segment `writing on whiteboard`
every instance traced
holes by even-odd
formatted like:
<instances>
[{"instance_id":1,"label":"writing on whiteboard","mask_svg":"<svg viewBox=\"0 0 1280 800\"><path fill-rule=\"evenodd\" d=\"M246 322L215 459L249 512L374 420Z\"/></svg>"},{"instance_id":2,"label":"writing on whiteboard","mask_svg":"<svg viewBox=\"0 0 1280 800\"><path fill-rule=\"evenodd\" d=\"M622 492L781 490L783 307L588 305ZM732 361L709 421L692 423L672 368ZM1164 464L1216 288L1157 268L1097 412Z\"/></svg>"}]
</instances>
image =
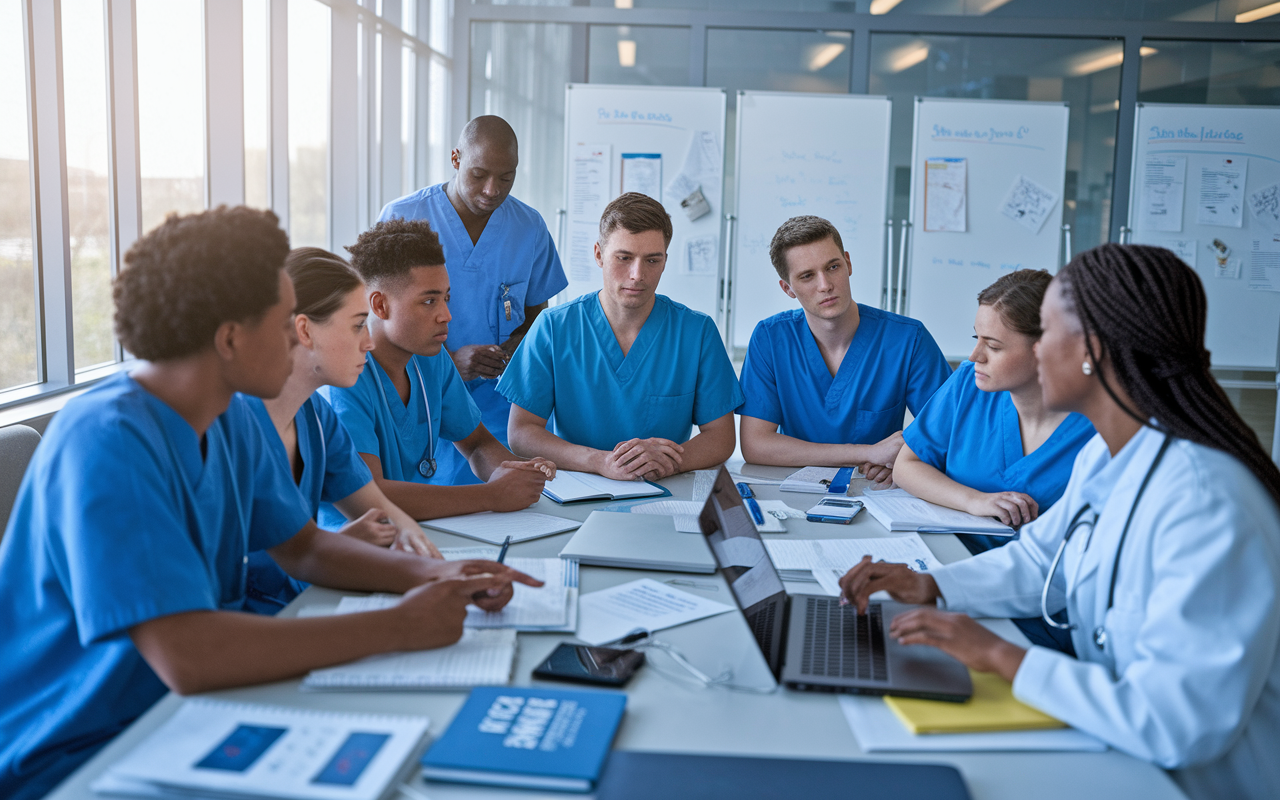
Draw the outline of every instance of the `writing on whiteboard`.
<instances>
[{"instance_id":1,"label":"writing on whiteboard","mask_svg":"<svg viewBox=\"0 0 1280 800\"><path fill-rule=\"evenodd\" d=\"M999 128L992 126L985 129L971 127L953 128L939 124L933 124L931 138L936 141L967 141L987 143L1010 143L1026 139L1031 133L1030 127L1024 125L1011 128Z\"/></svg>"},{"instance_id":2,"label":"writing on whiteboard","mask_svg":"<svg viewBox=\"0 0 1280 800\"><path fill-rule=\"evenodd\" d=\"M1173 128L1154 125L1149 128L1148 142L1178 142L1182 143L1205 142L1219 142L1223 141L1243 144L1245 140L1244 132L1226 128L1218 129L1202 126L1185 126Z\"/></svg>"},{"instance_id":3,"label":"writing on whiteboard","mask_svg":"<svg viewBox=\"0 0 1280 800\"><path fill-rule=\"evenodd\" d=\"M597 108L597 120L644 122L672 123L673 119L671 114L659 112L649 112L621 109L611 109L601 107Z\"/></svg>"}]
</instances>

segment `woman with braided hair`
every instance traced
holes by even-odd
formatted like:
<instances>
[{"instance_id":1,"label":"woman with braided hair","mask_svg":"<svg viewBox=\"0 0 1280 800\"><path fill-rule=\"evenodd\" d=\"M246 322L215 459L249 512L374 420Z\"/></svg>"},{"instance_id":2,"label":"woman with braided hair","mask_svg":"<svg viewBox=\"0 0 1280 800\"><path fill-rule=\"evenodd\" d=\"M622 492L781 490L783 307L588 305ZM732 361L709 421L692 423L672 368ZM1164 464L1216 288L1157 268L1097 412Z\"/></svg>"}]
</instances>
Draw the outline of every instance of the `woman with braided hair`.
<instances>
[{"instance_id":1,"label":"woman with braided hair","mask_svg":"<svg viewBox=\"0 0 1280 800\"><path fill-rule=\"evenodd\" d=\"M1064 496L1048 512L1022 529L1020 540L920 576L901 565L860 563L841 580L844 596L863 610L871 593L883 589L900 601L944 605L908 612L893 619L889 632L903 643L936 645L976 670L996 672L1012 682L1016 697L1123 751L1165 767L1192 798L1275 798L1280 791L1280 564L1280 474L1209 372L1209 355L1203 347L1207 301L1198 276L1167 249L1107 244L1077 256L1052 282L1041 309L1043 332L1037 354L1046 407L1082 413L1099 433L1080 453ZM1023 617L1039 612L1046 618L1065 609L1077 658L1036 645L1026 649L999 638L966 616Z\"/></svg>"}]
</instances>

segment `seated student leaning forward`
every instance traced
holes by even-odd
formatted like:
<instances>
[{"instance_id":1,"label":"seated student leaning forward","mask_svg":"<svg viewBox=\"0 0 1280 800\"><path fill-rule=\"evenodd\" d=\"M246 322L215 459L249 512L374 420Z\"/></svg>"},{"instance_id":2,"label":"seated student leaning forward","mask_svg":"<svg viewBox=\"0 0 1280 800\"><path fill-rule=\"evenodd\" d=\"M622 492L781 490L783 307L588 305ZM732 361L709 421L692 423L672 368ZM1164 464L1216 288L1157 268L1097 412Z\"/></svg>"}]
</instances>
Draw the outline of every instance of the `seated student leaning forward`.
<instances>
[{"instance_id":1,"label":"seated student leaning forward","mask_svg":"<svg viewBox=\"0 0 1280 800\"><path fill-rule=\"evenodd\" d=\"M603 290L542 312L515 353L497 388L513 405L508 429L513 451L545 455L563 468L597 473L614 479L657 478L723 463L734 451L733 409L742 402L742 392L712 319L656 293L672 234L671 220L659 202L638 193L625 193L609 204L602 217L594 255L603 272ZM701 432L689 438L695 423Z\"/></svg>"},{"instance_id":2,"label":"seated student leaning forward","mask_svg":"<svg viewBox=\"0 0 1280 800\"><path fill-rule=\"evenodd\" d=\"M30 800L44 796L170 689L183 694L275 681L373 654L444 646L460 639L467 604L478 592L484 607L500 608L510 596L510 580L539 583L493 562L447 562L394 551L316 528L287 471L271 456L249 406L236 392L269 398L279 394L290 373L295 296L283 264L289 245L273 214L241 207L170 218L131 247L114 287L116 333L124 347L143 361L134 371L102 381L56 414L25 475L0 550L0 639L7 644L0 665L0 798ZM264 548L293 578L356 590L407 593L400 605L384 611L310 619L286 619L243 613L247 553Z\"/></svg>"},{"instance_id":3,"label":"seated student leaning forward","mask_svg":"<svg viewBox=\"0 0 1280 800\"><path fill-rule=\"evenodd\" d=\"M743 455L748 462L786 466L822 465L859 467L868 478L887 485L902 440L900 435L907 407L916 415L952 372L930 333L920 322L854 302L849 284L853 266L834 225L816 216L799 216L784 222L770 244L770 257L783 292L800 302L802 308L783 312L761 321L752 334L741 377L745 401L737 410L741 417Z\"/></svg>"},{"instance_id":4,"label":"seated student leaning forward","mask_svg":"<svg viewBox=\"0 0 1280 800\"><path fill-rule=\"evenodd\" d=\"M350 248L353 266L367 285L370 313L368 321L373 348L366 356L366 367L351 387L326 386L322 388L383 493L393 503L417 520L488 511L515 511L538 501L546 478L554 477L555 464L543 459L519 460L484 427L480 413L444 346L450 330L450 279L439 240L427 221L396 219L380 222L360 235ZM442 440L458 452L484 484L456 486L437 461ZM326 527L339 527L345 520L330 504L322 506L320 521Z\"/></svg>"}]
</instances>

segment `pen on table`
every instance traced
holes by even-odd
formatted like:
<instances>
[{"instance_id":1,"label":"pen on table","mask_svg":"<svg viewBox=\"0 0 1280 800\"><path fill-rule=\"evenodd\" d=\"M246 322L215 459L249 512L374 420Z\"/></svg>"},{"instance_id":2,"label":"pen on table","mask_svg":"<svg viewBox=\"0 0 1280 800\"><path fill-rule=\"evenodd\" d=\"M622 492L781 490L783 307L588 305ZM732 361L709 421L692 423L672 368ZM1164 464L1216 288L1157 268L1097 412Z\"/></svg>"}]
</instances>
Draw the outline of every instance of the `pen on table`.
<instances>
[{"instance_id":1,"label":"pen on table","mask_svg":"<svg viewBox=\"0 0 1280 800\"><path fill-rule=\"evenodd\" d=\"M749 484L745 482L739 482L736 485L741 496L745 501L757 525L764 525L764 520L763 515L760 507Z\"/></svg>"},{"instance_id":2,"label":"pen on table","mask_svg":"<svg viewBox=\"0 0 1280 800\"><path fill-rule=\"evenodd\" d=\"M509 534L505 539L502 545L499 553L496 559L497 563L503 564L512 538Z\"/></svg>"}]
</instances>

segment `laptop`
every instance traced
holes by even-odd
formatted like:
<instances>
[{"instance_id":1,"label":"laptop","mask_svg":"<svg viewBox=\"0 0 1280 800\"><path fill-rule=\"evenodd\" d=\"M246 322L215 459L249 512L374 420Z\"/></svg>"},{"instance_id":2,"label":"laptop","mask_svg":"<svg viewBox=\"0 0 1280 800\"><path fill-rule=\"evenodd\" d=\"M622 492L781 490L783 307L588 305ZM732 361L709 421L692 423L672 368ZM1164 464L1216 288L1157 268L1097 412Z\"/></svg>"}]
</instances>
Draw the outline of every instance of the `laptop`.
<instances>
[{"instance_id":1,"label":"laptop","mask_svg":"<svg viewBox=\"0 0 1280 800\"><path fill-rule=\"evenodd\" d=\"M853 606L840 606L839 598L823 595L788 595L728 471L722 466L699 518L701 531L775 679L790 689L901 696L961 702L972 696L972 685L966 666L936 648L920 645L904 646L885 634L893 616L918 607L889 601L871 603L866 615L859 615Z\"/></svg>"}]
</instances>

